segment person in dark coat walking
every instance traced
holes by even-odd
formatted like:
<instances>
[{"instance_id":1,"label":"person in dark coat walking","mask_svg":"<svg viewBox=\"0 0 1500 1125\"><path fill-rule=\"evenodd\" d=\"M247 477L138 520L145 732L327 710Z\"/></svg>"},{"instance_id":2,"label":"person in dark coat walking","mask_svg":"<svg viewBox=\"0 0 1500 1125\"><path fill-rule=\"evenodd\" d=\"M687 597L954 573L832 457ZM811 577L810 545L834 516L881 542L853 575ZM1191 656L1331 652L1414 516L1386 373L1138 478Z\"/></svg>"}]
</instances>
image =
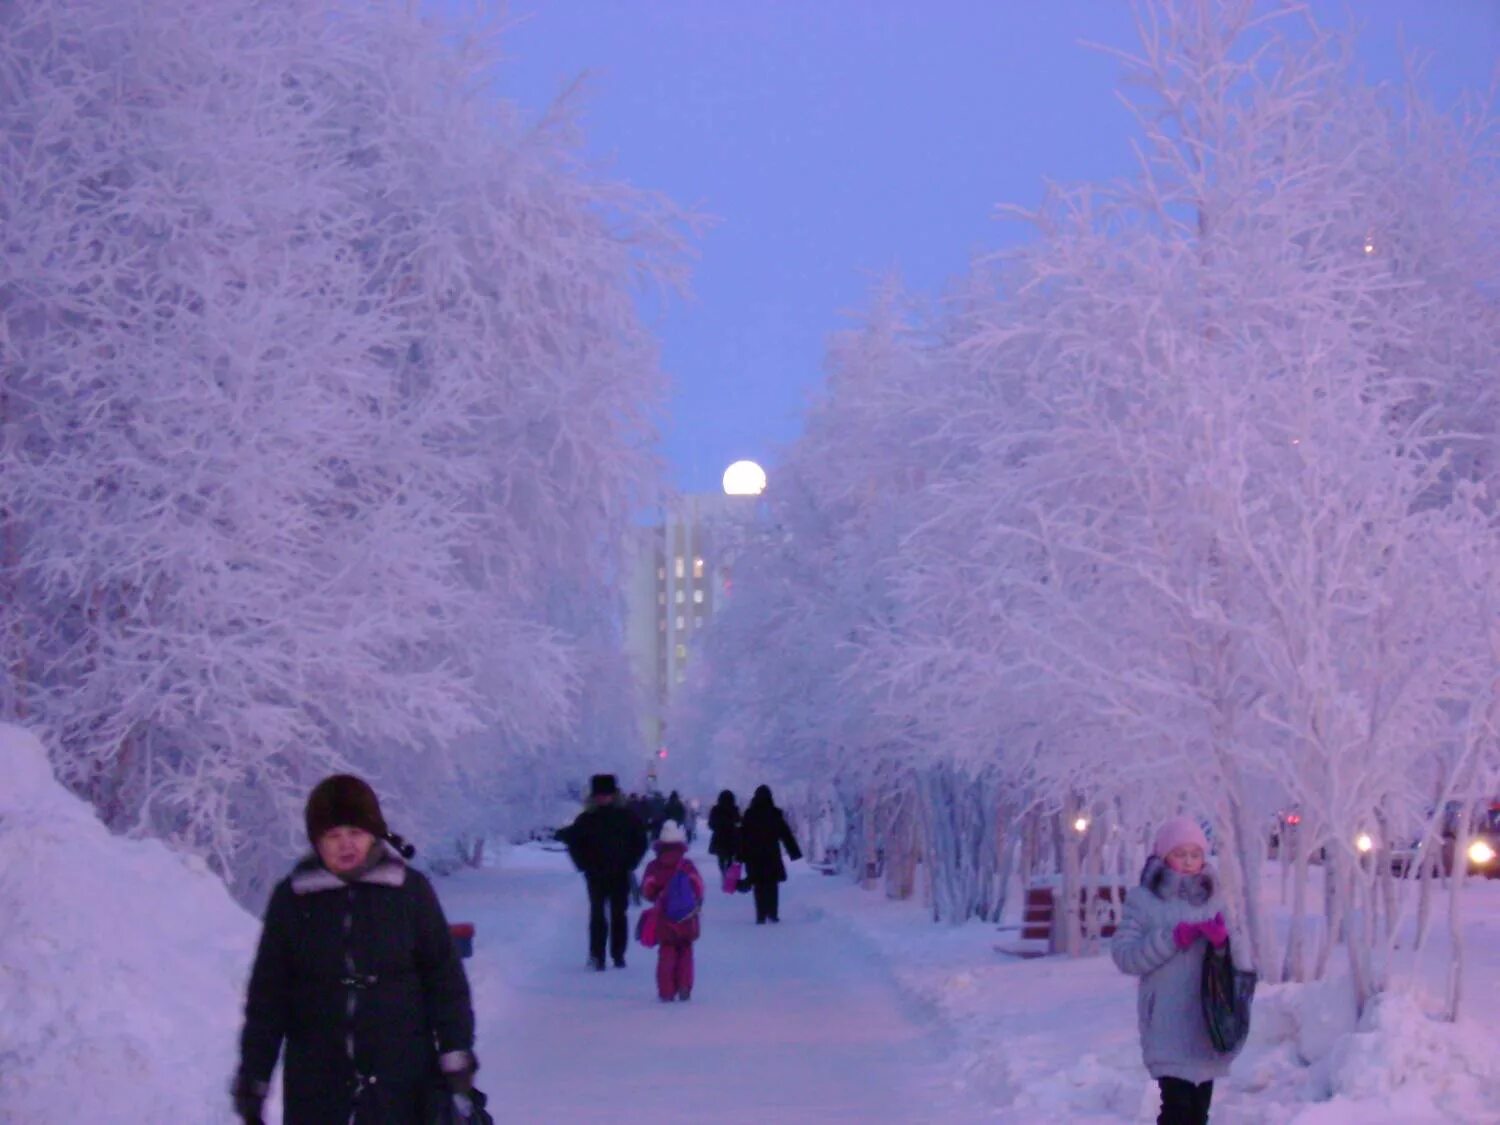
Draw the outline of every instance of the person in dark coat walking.
<instances>
[{"instance_id":1,"label":"person in dark coat walking","mask_svg":"<svg viewBox=\"0 0 1500 1125\"><path fill-rule=\"evenodd\" d=\"M669 821L685 827L687 820L686 808L677 790L672 790L669 795L662 810L662 825ZM660 834L660 825L657 832L658 839Z\"/></svg>"},{"instance_id":2,"label":"person in dark coat walking","mask_svg":"<svg viewBox=\"0 0 1500 1125\"><path fill-rule=\"evenodd\" d=\"M559 833L576 868L585 875L590 905L589 942L589 967L597 971L604 971L606 942L616 968L625 968L624 954L629 939L628 912L631 878L647 850L647 833L637 818L625 807L616 803L620 791L614 775L600 774L591 778L591 807L580 814L573 824Z\"/></svg>"},{"instance_id":3,"label":"person in dark coat walking","mask_svg":"<svg viewBox=\"0 0 1500 1125\"><path fill-rule=\"evenodd\" d=\"M734 861L739 849L740 826L741 816L733 792L726 789L721 792L716 803L710 811L708 822L710 832L709 853L717 857L721 876Z\"/></svg>"},{"instance_id":4,"label":"person in dark coat walking","mask_svg":"<svg viewBox=\"0 0 1500 1125\"><path fill-rule=\"evenodd\" d=\"M474 1023L468 982L439 901L428 879L405 864L412 850L388 832L375 792L358 777L338 774L321 782L311 793L305 811L307 835L314 848L272 892L248 987L239 1071L232 1092L236 1112L247 1125L260 1125L262 1102L284 1043L284 1125L422 1125L443 1107L442 1101L469 1097L477 1064L473 1055Z\"/></svg>"},{"instance_id":5,"label":"person in dark coat walking","mask_svg":"<svg viewBox=\"0 0 1500 1125\"><path fill-rule=\"evenodd\" d=\"M739 857L743 860L755 902L757 924L779 921L779 885L787 879L787 873L780 853L783 846L792 862L800 859L802 854L781 810L774 804L769 786L761 785L756 790L742 817L740 827Z\"/></svg>"}]
</instances>

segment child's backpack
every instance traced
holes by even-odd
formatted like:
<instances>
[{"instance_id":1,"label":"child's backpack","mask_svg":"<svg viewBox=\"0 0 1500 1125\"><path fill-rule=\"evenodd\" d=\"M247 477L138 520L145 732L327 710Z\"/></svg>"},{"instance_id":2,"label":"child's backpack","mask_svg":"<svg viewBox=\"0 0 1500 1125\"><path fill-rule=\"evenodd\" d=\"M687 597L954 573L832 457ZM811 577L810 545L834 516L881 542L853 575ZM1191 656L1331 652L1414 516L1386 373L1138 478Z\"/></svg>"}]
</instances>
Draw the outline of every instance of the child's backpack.
<instances>
[{"instance_id":1,"label":"child's backpack","mask_svg":"<svg viewBox=\"0 0 1500 1125\"><path fill-rule=\"evenodd\" d=\"M686 870L684 862L680 861L662 896L663 911L667 920L676 923L685 922L697 913L699 906L691 879Z\"/></svg>"}]
</instances>

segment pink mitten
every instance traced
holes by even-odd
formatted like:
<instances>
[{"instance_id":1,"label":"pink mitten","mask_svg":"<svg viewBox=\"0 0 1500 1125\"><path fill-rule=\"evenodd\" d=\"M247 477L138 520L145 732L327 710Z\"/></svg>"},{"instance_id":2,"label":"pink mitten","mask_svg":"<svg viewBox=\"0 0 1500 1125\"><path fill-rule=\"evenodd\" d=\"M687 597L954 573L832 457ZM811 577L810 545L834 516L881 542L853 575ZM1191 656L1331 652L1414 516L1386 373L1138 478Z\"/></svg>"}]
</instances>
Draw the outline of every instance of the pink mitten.
<instances>
[{"instance_id":1,"label":"pink mitten","mask_svg":"<svg viewBox=\"0 0 1500 1125\"><path fill-rule=\"evenodd\" d=\"M1179 950L1186 950L1191 946L1198 936L1203 923L1196 923L1180 922L1174 927L1173 934L1174 943Z\"/></svg>"},{"instance_id":2,"label":"pink mitten","mask_svg":"<svg viewBox=\"0 0 1500 1125\"><path fill-rule=\"evenodd\" d=\"M1223 916L1221 912L1212 919L1199 924L1199 930L1214 949L1222 948L1228 941L1228 930Z\"/></svg>"}]
</instances>

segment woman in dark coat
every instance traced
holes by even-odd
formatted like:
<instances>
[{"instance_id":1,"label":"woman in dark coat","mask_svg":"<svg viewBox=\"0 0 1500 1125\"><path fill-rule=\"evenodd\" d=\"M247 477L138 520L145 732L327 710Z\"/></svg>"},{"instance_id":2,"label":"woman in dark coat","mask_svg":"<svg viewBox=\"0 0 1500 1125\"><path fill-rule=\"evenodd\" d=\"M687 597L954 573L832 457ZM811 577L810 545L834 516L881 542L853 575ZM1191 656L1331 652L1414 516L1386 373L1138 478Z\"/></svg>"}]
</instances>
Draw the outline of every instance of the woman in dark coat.
<instances>
[{"instance_id":1,"label":"woman in dark coat","mask_svg":"<svg viewBox=\"0 0 1500 1125\"><path fill-rule=\"evenodd\" d=\"M427 878L404 863L412 852L388 831L373 789L356 777L338 774L317 785L305 808L307 833L314 849L272 893L250 980L241 1045L241 1066L233 1088L235 1110L247 1125L260 1124L262 1103L284 1040L284 1125L420 1125L448 1101L469 1097L472 1090L474 1021L466 976L437 898Z\"/></svg>"},{"instance_id":2,"label":"woman in dark coat","mask_svg":"<svg viewBox=\"0 0 1500 1125\"><path fill-rule=\"evenodd\" d=\"M708 852L717 857L721 876L735 860L739 847L740 825L741 816L733 792L726 789L721 792L716 803L709 812L708 825L711 834Z\"/></svg>"},{"instance_id":3,"label":"woman in dark coat","mask_svg":"<svg viewBox=\"0 0 1500 1125\"><path fill-rule=\"evenodd\" d=\"M784 845L789 858L796 862L802 854L781 810L774 804L769 786L761 785L756 790L741 819L739 854L744 863L755 901L757 924L779 921L779 884L788 877L780 852Z\"/></svg>"}]
</instances>

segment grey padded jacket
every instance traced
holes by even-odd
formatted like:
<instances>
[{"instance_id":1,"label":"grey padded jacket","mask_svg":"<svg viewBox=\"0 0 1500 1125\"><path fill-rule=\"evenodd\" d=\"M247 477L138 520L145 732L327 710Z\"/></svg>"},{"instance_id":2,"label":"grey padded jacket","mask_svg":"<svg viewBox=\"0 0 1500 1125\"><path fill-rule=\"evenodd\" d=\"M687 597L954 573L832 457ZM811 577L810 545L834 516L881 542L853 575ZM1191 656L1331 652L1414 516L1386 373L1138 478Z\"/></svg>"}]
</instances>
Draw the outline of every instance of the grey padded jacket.
<instances>
[{"instance_id":1,"label":"grey padded jacket","mask_svg":"<svg viewBox=\"0 0 1500 1125\"><path fill-rule=\"evenodd\" d=\"M1221 1055L1209 1038L1201 1001L1201 975L1207 941L1199 936L1187 950L1177 950L1172 933L1178 922L1199 922L1225 911L1215 871L1207 864L1199 875L1185 877L1169 868L1160 858L1152 857L1143 870L1140 885L1127 892L1123 918L1112 939L1110 952L1118 968L1138 978L1137 1016L1144 1063L1152 1078L1173 1077L1198 1084L1225 1076L1237 1051Z\"/></svg>"}]
</instances>

